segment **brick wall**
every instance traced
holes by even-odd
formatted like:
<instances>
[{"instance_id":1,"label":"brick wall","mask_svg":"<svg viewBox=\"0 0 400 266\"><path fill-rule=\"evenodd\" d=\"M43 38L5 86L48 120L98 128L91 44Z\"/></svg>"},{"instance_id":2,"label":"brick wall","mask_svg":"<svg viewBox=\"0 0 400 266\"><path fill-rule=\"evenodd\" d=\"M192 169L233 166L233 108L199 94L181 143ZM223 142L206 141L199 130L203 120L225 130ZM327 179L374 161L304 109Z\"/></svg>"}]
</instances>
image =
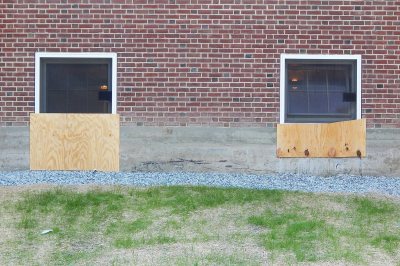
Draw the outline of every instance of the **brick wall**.
<instances>
[{"instance_id":1,"label":"brick wall","mask_svg":"<svg viewBox=\"0 0 400 266\"><path fill-rule=\"evenodd\" d=\"M375 1L319 0L302 1L294 0L81 0L1 0L0 5L0 126L27 125L29 113L34 111L34 52L116 52L118 56L118 111L122 116L123 124L143 125L206 126L241 127L245 126L272 127L279 121L279 58L281 53L336 54L362 54L363 62L362 91L362 115L368 119L368 127L400 127L400 1L390 0Z\"/></svg>"}]
</instances>

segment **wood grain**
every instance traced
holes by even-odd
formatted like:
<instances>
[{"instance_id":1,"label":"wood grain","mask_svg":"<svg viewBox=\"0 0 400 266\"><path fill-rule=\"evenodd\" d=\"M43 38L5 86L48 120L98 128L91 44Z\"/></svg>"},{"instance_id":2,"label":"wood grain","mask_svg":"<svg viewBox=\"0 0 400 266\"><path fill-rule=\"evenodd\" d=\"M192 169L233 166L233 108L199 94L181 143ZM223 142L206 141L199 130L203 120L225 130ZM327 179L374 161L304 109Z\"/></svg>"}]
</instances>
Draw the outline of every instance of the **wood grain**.
<instances>
[{"instance_id":1,"label":"wood grain","mask_svg":"<svg viewBox=\"0 0 400 266\"><path fill-rule=\"evenodd\" d=\"M65 156L65 149L64 144L65 144L66 118L66 114L49 114L43 115L35 114L31 114L30 119L30 170L58 170L66 168L64 160Z\"/></svg>"},{"instance_id":2,"label":"wood grain","mask_svg":"<svg viewBox=\"0 0 400 266\"><path fill-rule=\"evenodd\" d=\"M366 119L355 120L324 124L277 124L277 157L359 157L366 157Z\"/></svg>"},{"instance_id":3,"label":"wood grain","mask_svg":"<svg viewBox=\"0 0 400 266\"><path fill-rule=\"evenodd\" d=\"M103 114L32 114L30 131L31 137L31 170L88 170L111 171L119 171L119 115ZM58 165L53 163L53 157L57 158ZM47 150L54 150L49 156ZM56 130L57 134L48 134ZM39 141L36 138L41 137ZM47 148L44 150L42 146Z\"/></svg>"}]
</instances>

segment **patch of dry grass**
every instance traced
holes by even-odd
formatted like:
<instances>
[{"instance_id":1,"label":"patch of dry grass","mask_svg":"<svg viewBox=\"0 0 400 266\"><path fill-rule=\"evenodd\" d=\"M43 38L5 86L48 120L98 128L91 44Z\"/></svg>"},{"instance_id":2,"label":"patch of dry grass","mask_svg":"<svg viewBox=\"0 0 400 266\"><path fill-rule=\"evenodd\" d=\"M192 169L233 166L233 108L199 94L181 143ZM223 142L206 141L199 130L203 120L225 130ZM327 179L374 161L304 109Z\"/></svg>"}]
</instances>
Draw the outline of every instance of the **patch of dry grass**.
<instances>
[{"instance_id":1,"label":"patch of dry grass","mask_svg":"<svg viewBox=\"0 0 400 266\"><path fill-rule=\"evenodd\" d=\"M375 264L395 265L400 259L400 219L400 201L396 198L383 198L376 195L369 197L357 197L350 195L329 195L291 192L188 187L168 187L141 189L116 187L102 187L80 186L61 189L49 186L29 187L0 187L0 261L6 265L34 264L41 265L92 264L109 265L239 265L291 264L324 265ZM42 229L53 228L52 234L40 235Z\"/></svg>"}]
</instances>

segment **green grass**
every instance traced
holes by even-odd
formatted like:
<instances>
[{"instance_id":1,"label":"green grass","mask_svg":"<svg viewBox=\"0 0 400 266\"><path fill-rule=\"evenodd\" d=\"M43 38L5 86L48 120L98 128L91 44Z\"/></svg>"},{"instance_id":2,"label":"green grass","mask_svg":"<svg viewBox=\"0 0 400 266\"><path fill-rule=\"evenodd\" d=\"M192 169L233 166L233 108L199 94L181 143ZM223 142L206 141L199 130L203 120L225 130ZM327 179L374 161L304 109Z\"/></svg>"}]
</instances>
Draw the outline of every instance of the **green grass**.
<instances>
[{"instance_id":1,"label":"green grass","mask_svg":"<svg viewBox=\"0 0 400 266\"><path fill-rule=\"evenodd\" d=\"M317 253L321 244L331 247L338 243L326 243L337 241L336 237L338 233L333 226L326 224L323 220L317 219L309 219L302 215L293 213L288 213L280 214L269 212L267 212L260 216L252 216L249 218L249 222L255 225L265 227L271 230L266 234L262 234L262 242L267 250L288 251L294 253L296 260L301 262L306 261L317 261L318 259Z\"/></svg>"},{"instance_id":2,"label":"green grass","mask_svg":"<svg viewBox=\"0 0 400 266\"><path fill-rule=\"evenodd\" d=\"M89 257L87 252L79 251L65 251L62 250L55 252L52 257L52 261L54 261L56 265L72 265L80 261L91 258L91 257L90 255Z\"/></svg>"},{"instance_id":3,"label":"green grass","mask_svg":"<svg viewBox=\"0 0 400 266\"><path fill-rule=\"evenodd\" d=\"M18 228L27 229L32 229L36 227L38 223L36 219L30 216L23 216L18 224Z\"/></svg>"},{"instance_id":4,"label":"green grass","mask_svg":"<svg viewBox=\"0 0 400 266\"><path fill-rule=\"evenodd\" d=\"M359 264L374 262L374 254L379 254L395 262L400 260L400 205L398 201L350 196L320 195L305 193L262 190L211 188L201 187L157 187L142 189L114 187L105 189L91 189L81 192L59 188L36 192L27 192L18 195L19 201L3 199L0 210L6 214L0 217L0 223L8 227L12 236L0 248L0 260L8 264L53 264L57 265L96 264L98 258L109 260L109 264L117 263L121 252L126 255L126 265L133 261L143 265L139 255L141 251L152 259L152 264L183 265L202 265L206 264L229 265L260 265L267 261L291 264L302 262L341 262ZM165 256L159 251L170 247L172 251ZM41 230L52 228L52 233L40 235ZM220 247L218 252L211 247L213 244ZM233 253L232 246L239 247ZM255 245L259 250L251 252Z\"/></svg>"},{"instance_id":5,"label":"green grass","mask_svg":"<svg viewBox=\"0 0 400 266\"><path fill-rule=\"evenodd\" d=\"M380 247L381 247L388 252L392 253L399 249L400 247L400 237L397 235L380 235L376 237L370 242L375 246Z\"/></svg>"},{"instance_id":6,"label":"green grass","mask_svg":"<svg viewBox=\"0 0 400 266\"><path fill-rule=\"evenodd\" d=\"M383 215L393 213L396 209L396 205L393 204L388 202L381 201L364 198L356 198L355 197L354 202L356 206L356 210L359 215L362 215L367 217L371 217L379 215Z\"/></svg>"},{"instance_id":7,"label":"green grass","mask_svg":"<svg viewBox=\"0 0 400 266\"><path fill-rule=\"evenodd\" d=\"M137 199L136 203L140 205L139 210L143 212L164 208L170 208L173 214L179 214L183 215L194 211L200 208L212 208L229 202L231 204L242 204L258 200L267 200L272 202L276 202L281 200L283 196L283 192L274 190L272 191L250 190L236 189L224 189L200 187L193 187L189 188L181 187L168 187L167 189L162 187L155 187L147 190L139 191L131 191L131 195Z\"/></svg>"}]
</instances>

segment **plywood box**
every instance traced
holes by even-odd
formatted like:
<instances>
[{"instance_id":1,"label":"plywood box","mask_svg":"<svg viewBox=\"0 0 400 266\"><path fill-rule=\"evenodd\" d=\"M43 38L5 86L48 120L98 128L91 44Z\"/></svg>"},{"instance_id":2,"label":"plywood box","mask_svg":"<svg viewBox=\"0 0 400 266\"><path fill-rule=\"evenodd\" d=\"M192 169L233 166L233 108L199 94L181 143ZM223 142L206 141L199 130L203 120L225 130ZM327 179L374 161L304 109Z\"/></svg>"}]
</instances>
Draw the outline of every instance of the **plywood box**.
<instances>
[{"instance_id":1,"label":"plywood box","mask_svg":"<svg viewBox=\"0 0 400 266\"><path fill-rule=\"evenodd\" d=\"M88 170L111 171L119 171L119 115L107 114L31 114L30 119L30 170Z\"/></svg>"},{"instance_id":2,"label":"plywood box","mask_svg":"<svg viewBox=\"0 0 400 266\"><path fill-rule=\"evenodd\" d=\"M366 157L366 119L323 124L277 124L277 157L361 157Z\"/></svg>"}]
</instances>

